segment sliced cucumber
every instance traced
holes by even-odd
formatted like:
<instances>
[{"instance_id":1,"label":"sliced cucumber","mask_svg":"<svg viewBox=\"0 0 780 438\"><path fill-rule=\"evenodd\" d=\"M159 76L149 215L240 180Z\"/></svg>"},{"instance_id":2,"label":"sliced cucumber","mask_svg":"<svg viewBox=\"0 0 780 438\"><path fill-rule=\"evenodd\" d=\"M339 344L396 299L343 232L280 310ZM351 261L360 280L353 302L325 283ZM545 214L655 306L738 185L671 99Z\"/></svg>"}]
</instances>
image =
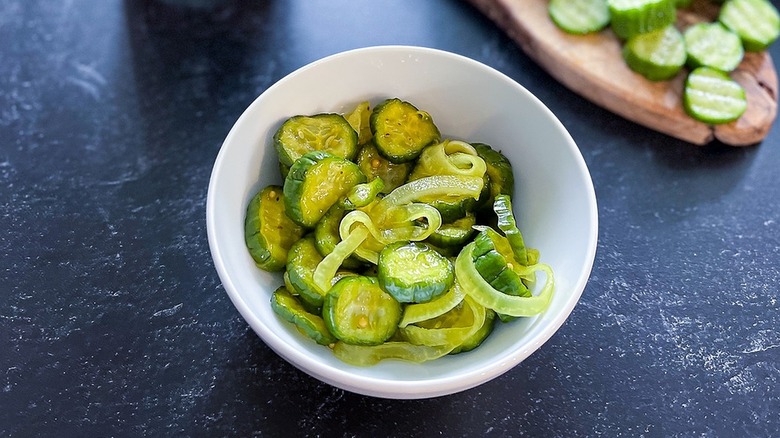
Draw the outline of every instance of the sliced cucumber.
<instances>
[{"instance_id":1,"label":"sliced cucumber","mask_svg":"<svg viewBox=\"0 0 780 438\"><path fill-rule=\"evenodd\" d=\"M344 207L338 203L330 208L317 224L314 231L315 243L317 249L322 256L330 254L341 240L339 229L340 223L345 213ZM364 266L359 260L354 257L348 257L342 264L343 267L349 269L356 269Z\"/></svg>"},{"instance_id":2,"label":"sliced cucumber","mask_svg":"<svg viewBox=\"0 0 780 438\"><path fill-rule=\"evenodd\" d=\"M470 351L478 347L492 332L495 326L496 314L492 309L486 309L485 320L481 328L469 338L459 346L452 350L449 354L456 354Z\"/></svg>"},{"instance_id":3,"label":"sliced cucumber","mask_svg":"<svg viewBox=\"0 0 780 438\"><path fill-rule=\"evenodd\" d=\"M688 56L688 65L692 68L707 66L726 72L734 70L742 62L744 51L740 37L717 22L711 23L699 23L688 28L684 34L684 41Z\"/></svg>"},{"instance_id":4,"label":"sliced cucumber","mask_svg":"<svg viewBox=\"0 0 780 438\"><path fill-rule=\"evenodd\" d=\"M709 67L699 67L689 74L685 84L683 100L685 109L692 117L705 123L716 124L728 123L737 119L743 114L747 106L747 102L744 89L726 73Z\"/></svg>"},{"instance_id":5,"label":"sliced cucumber","mask_svg":"<svg viewBox=\"0 0 780 438\"><path fill-rule=\"evenodd\" d=\"M319 150L350 160L354 159L358 151L358 135L344 117L338 114L327 113L308 116L294 116L286 120L279 128L274 135L274 145L278 153L279 161L286 166L292 166L295 161L308 152Z\"/></svg>"},{"instance_id":6,"label":"sliced cucumber","mask_svg":"<svg viewBox=\"0 0 780 438\"><path fill-rule=\"evenodd\" d=\"M650 32L639 34L632 37L627 41L622 50L623 58L631 69L653 81L667 80L677 75L686 62L686 48L682 34L672 24L663 28Z\"/></svg>"},{"instance_id":7,"label":"sliced cucumber","mask_svg":"<svg viewBox=\"0 0 780 438\"><path fill-rule=\"evenodd\" d=\"M245 242L251 256L258 267L267 271L281 271L285 267L289 249L303 234L304 229L294 222L286 215L283 197L283 190L281 186L269 185L254 196L248 205L245 220Z\"/></svg>"},{"instance_id":8,"label":"sliced cucumber","mask_svg":"<svg viewBox=\"0 0 780 438\"><path fill-rule=\"evenodd\" d=\"M448 175L462 177L477 177L485 179L487 165L472 145L461 141L445 140L439 143L426 147L420 155L407 181L413 181L429 176ZM435 196L421 196L418 201L427 203L436 208L440 213L444 223L453 222L476 210L480 200L468 195L453 195L445 196L437 195Z\"/></svg>"},{"instance_id":9,"label":"sliced cucumber","mask_svg":"<svg viewBox=\"0 0 780 438\"><path fill-rule=\"evenodd\" d=\"M495 196L502 194L506 194L512 196L514 192L514 175L511 163L501 152L484 143L472 143L472 145L480 157L485 161L486 167L486 172L489 178L489 185L490 195L489 199L485 200L486 204L492 206Z\"/></svg>"},{"instance_id":10,"label":"sliced cucumber","mask_svg":"<svg viewBox=\"0 0 780 438\"><path fill-rule=\"evenodd\" d=\"M551 0L548 6L548 11L551 18L557 26L566 32L574 34L585 34L598 31L604 28L609 24L610 18L609 11L606 0Z\"/></svg>"},{"instance_id":11,"label":"sliced cucumber","mask_svg":"<svg viewBox=\"0 0 780 438\"><path fill-rule=\"evenodd\" d=\"M345 343L357 345L378 345L389 339L396 332L402 313L401 305L390 295L381 288L376 278L356 275L343 277L329 290L323 305L323 319L330 332L337 338Z\"/></svg>"},{"instance_id":12,"label":"sliced cucumber","mask_svg":"<svg viewBox=\"0 0 780 438\"><path fill-rule=\"evenodd\" d=\"M425 241L437 247L444 248L462 248L471 238L475 232L473 227L476 223L476 217L474 213L468 213L467 215L453 222L443 224L430 236Z\"/></svg>"},{"instance_id":13,"label":"sliced cucumber","mask_svg":"<svg viewBox=\"0 0 780 438\"><path fill-rule=\"evenodd\" d=\"M284 183L284 198L287 215L295 222L303 227L312 228L332 206L354 186L359 183L363 183L367 180L356 164L346 159L321 151L313 151L305 154L294 163Z\"/></svg>"},{"instance_id":14,"label":"sliced cucumber","mask_svg":"<svg viewBox=\"0 0 780 438\"><path fill-rule=\"evenodd\" d=\"M363 146L357 155L357 163L359 167L369 180L379 177L383 180L384 186L381 192L385 194L402 185L407 179L413 167L413 162L396 164L390 161L379 153L372 141Z\"/></svg>"},{"instance_id":15,"label":"sliced cucumber","mask_svg":"<svg viewBox=\"0 0 780 438\"><path fill-rule=\"evenodd\" d=\"M380 252L378 260L378 277L380 285L400 303L422 303L431 301L449 290L454 281L454 267L451 261L425 244L416 242L397 242L387 246Z\"/></svg>"},{"instance_id":16,"label":"sliced cucumber","mask_svg":"<svg viewBox=\"0 0 780 438\"><path fill-rule=\"evenodd\" d=\"M517 226L510 197L507 195L498 195L494 202L494 211L497 217L497 226L503 232L506 239L510 246L515 260L521 264L527 266L528 264L528 256L527 251L522 234Z\"/></svg>"},{"instance_id":17,"label":"sliced cucumber","mask_svg":"<svg viewBox=\"0 0 780 438\"><path fill-rule=\"evenodd\" d=\"M321 290L316 284L313 279L314 271L323 258L317 249L313 235L309 234L294 243L289 252L286 267L288 283L291 288L290 292L301 296L304 301L313 308L321 308L326 291Z\"/></svg>"},{"instance_id":18,"label":"sliced cucumber","mask_svg":"<svg viewBox=\"0 0 780 438\"><path fill-rule=\"evenodd\" d=\"M295 325L298 330L321 345L329 345L334 344L337 340L329 331L326 326L322 317L308 312L302 304L283 286L277 289L272 295L271 304L273 311L283 319Z\"/></svg>"},{"instance_id":19,"label":"sliced cucumber","mask_svg":"<svg viewBox=\"0 0 780 438\"><path fill-rule=\"evenodd\" d=\"M773 4L765 0L729 0L722 7L718 18L721 23L740 37L746 51L756 52L764 50L777 39L780 34L780 14Z\"/></svg>"},{"instance_id":20,"label":"sliced cucumber","mask_svg":"<svg viewBox=\"0 0 780 438\"><path fill-rule=\"evenodd\" d=\"M514 272L511 262L497 250L497 243L494 241L500 237L497 232L490 228L481 230L474 240L475 245L472 254L476 268L482 277L496 289L506 294L516 296L530 296L530 291L525 285L519 275Z\"/></svg>"},{"instance_id":21,"label":"sliced cucumber","mask_svg":"<svg viewBox=\"0 0 780 438\"><path fill-rule=\"evenodd\" d=\"M419 110L411 103L395 98L386 100L375 107L370 116L370 125L375 144L380 154L395 163L409 162L417 158L424 148L429 145L438 142L440 138L440 133L429 113Z\"/></svg>"},{"instance_id":22,"label":"sliced cucumber","mask_svg":"<svg viewBox=\"0 0 780 438\"><path fill-rule=\"evenodd\" d=\"M610 14L610 22L613 32L620 38L626 40L638 34L649 32L665 27L675 22L676 16L675 0L607 0Z\"/></svg>"}]
</instances>

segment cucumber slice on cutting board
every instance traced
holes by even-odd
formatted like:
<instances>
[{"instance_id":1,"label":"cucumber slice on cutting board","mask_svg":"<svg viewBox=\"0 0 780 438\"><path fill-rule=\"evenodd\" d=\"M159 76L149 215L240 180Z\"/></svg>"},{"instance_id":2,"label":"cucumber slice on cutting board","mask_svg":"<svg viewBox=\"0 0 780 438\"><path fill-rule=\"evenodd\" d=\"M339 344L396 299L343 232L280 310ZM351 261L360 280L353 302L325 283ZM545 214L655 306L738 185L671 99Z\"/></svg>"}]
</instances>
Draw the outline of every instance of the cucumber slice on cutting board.
<instances>
[{"instance_id":1,"label":"cucumber slice on cutting board","mask_svg":"<svg viewBox=\"0 0 780 438\"><path fill-rule=\"evenodd\" d=\"M548 11L551 18L556 24L560 28L566 32L574 34L585 34L598 31L604 28L609 24L610 18L606 0L551 0L548 6Z\"/></svg>"},{"instance_id":2,"label":"cucumber slice on cutting board","mask_svg":"<svg viewBox=\"0 0 780 438\"><path fill-rule=\"evenodd\" d=\"M661 29L654 31L637 35L629 39L623 48L623 57L630 68L646 77L647 79L655 81L667 80L675 76L685 64L687 57L685 44L682 35L672 24Z\"/></svg>"},{"instance_id":3,"label":"cucumber slice on cutting board","mask_svg":"<svg viewBox=\"0 0 780 438\"><path fill-rule=\"evenodd\" d=\"M466 0L504 29L527 55L568 88L588 100L620 116L656 131L693 144L702 145L709 144L716 140L730 146L751 146L763 141L775 123L778 108L776 62L768 51L746 54L734 77L744 89L749 104L739 122L713 126L690 117L683 107L684 73L689 70L684 67L672 83L668 84L644 80L629 68L623 68L619 64L625 62L621 50L624 41L619 40L614 33L606 30L579 37L564 32L550 19L547 2L536 0ZM712 21L717 18L721 5L711 0L694 0L689 7L677 7L675 24L682 30L695 23Z\"/></svg>"},{"instance_id":4,"label":"cucumber slice on cutting board","mask_svg":"<svg viewBox=\"0 0 780 438\"><path fill-rule=\"evenodd\" d=\"M626 40L638 34L649 32L665 27L675 22L676 16L675 0L608 0L608 4L612 30L619 38Z\"/></svg>"},{"instance_id":5,"label":"cucumber slice on cutting board","mask_svg":"<svg viewBox=\"0 0 780 438\"><path fill-rule=\"evenodd\" d=\"M688 28L683 35L688 56L688 63L691 68L703 66L712 67L725 72L729 72L735 69L743 59L744 51L740 37L717 22L710 23L699 23Z\"/></svg>"},{"instance_id":6,"label":"cucumber slice on cutting board","mask_svg":"<svg viewBox=\"0 0 780 438\"><path fill-rule=\"evenodd\" d=\"M780 36L780 13L768 0L728 0L722 7L718 18L721 23L740 37L746 51L763 51Z\"/></svg>"},{"instance_id":7,"label":"cucumber slice on cutting board","mask_svg":"<svg viewBox=\"0 0 780 438\"><path fill-rule=\"evenodd\" d=\"M746 111L747 101L744 89L724 72L708 67L699 67L689 74L685 84L683 99L685 109L692 117L705 123L716 124L728 123L737 119Z\"/></svg>"}]
</instances>

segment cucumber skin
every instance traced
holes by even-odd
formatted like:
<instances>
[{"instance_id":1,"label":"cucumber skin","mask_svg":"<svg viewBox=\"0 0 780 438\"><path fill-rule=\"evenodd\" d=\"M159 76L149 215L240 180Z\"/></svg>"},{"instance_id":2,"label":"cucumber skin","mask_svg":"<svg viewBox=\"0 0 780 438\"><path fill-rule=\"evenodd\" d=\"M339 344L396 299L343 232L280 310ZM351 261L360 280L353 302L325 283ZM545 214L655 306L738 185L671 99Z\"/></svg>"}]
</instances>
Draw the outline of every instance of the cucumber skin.
<instances>
[{"instance_id":1,"label":"cucumber skin","mask_svg":"<svg viewBox=\"0 0 780 438\"><path fill-rule=\"evenodd\" d=\"M474 248L472 252L472 256L476 269L486 282L487 282L495 289L506 294L516 296L529 296L530 292L527 287L523 284L522 280L512 269L508 267L506 258L502 254L498 252L493 241L487 232L482 231L474 238Z\"/></svg>"},{"instance_id":2,"label":"cucumber skin","mask_svg":"<svg viewBox=\"0 0 780 438\"><path fill-rule=\"evenodd\" d=\"M627 40L635 35L650 32L667 26L675 22L676 18L676 11L675 0L646 0L643 5L638 8L633 6L633 2L627 2L624 0L608 0L608 4L611 18L610 24L613 31L617 37L623 40Z\"/></svg>"},{"instance_id":3,"label":"cucumber skin","mask_svg":"<svg viewBox=\"0 0 780 438\"><path fill-rule=\"evenodd\" d=\"M486 174L488 178L487 188L489 192L485 199L480 199L479 203L480 207L489 207L492 212L492 207L494 200L497 195L504 194L514 197L514 173L510 162L501 151L494 149L489 145L484 143L471 143L479 156L486 162Z\"/></svg>"}]
</instances>

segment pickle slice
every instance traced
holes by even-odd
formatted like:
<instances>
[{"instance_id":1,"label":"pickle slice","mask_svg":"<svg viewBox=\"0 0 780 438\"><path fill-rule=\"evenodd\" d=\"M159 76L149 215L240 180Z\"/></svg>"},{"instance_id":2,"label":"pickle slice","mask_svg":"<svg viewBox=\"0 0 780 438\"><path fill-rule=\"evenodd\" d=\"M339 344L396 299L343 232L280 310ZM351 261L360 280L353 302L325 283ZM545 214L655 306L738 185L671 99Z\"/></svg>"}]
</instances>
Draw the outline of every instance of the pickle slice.
<instances>
[{"instance_id":1,"label":"pickle slice","mask_svg":"<svg viewBox=\"0 0 780 438\"><path fill-rule=\"evenodd\" d=\"M273 138L275 148L278 154L280 163L285 166L292 166L295 161L308 152L319 150L325 151L337 156L351 160L355 157L358 151L358 134L341 114L324 113L310 116L293 116L286 120L275 133Z\"/></svg>"},{"instance_id":2,"label":"pickle slice","mask_svg":"<svg viewBox=\"0 0 780 438\"><path fill-rule=\"evenodd\" d=\"M451 261L423 243L400 241L387 246L380 252L378 260L378 277L380 286L401 303L421 303L428 302L445 293L454 284L454 267Z\"/></svg>"},{"instance_id":3,"label":"pickle slice","mask_svg":"<svg viewBox=\"0 0 780 438\"><path fill-rule=\"evenodd\" d=\"M686 81L683 99L685 108L689 115L698 120L712 124L728 123L737 119L743 114L747 106L746 96L743 88L724 72L708 67L699 67L690 73Z\"/></svg>"},{"instance_id":4,"label":"pickle slice","mask_svg":"<svg viewBox=\"0 0 780 438\"><path fill-rule=\"evenodd\" d=\"M370 181L377 177L382 179L384 186L380 193L386 194L405 183L412 169L413 162L396 164L381 156L372 141L361 148L357 156L357 163L361 170Z\"/></svg>"},{"instance_id":5,"label":"pickle slice","mask_svg":"<svg viewBox=\"0 0 780 438\"><path fill-rule=\"evenodd\" d=\"M287 282L291 288L290 292L298 294L304 302L313 308L318 308L322 306L324 296L326 292L317 286L313 278L314 271L323 258L316 247L314 236L310 234L294 243L289 251L286 266Z\"/></svg>"},{"instance_id":6,"label":"pickle slice","mask_svg":"<svg viewBox=\"0 0 780 438\"><path fill-rule=\"evenodd\" d=\"M296 223L307 228L313 228L331 207L335 204L357 184L363 183L367 180L356 164L346 159L321 151L313 151L304 155L293 164L285 180L284 187L284 198L287 215Z\"/></svg>"},{"instance_id":7,"label":"pickle slice","mask_svg":"<svg viewBox=\"0 0 780 438\"><path fill-rule=\"evenodd\" d=\"M323 319L330 332L337 338L345 343L357 345L378 345L389 339L396 331L401 318L402 310L400 304L390 295L381 289L376 278L357 275L345 277L336 283L330 290L325 299L323 307Z\"/></svg>"},{"instance_id":8,"label":"pickle slice","mask_svg":"<svg viewBox=\"0 0 780 438\"><path fill-rule=\"evenodd\" d=\"M245 219L245 244L256 265L260 268L267 271L282 271L286 263L289 249L303 234L303 229L289 218L285 212L282 186L271 185L266 187L255 195L249 203Z\"/></svg>"},{"instance_id":9,"label":"pickle slice","mask_svg":"<svg viewBox=\"0 0 780 438\"><path fill-rule=\"evenodd\" d=\"M395 98L386 100L375 107L371 114L369 121L375 144L379 152L393 163L400 163L412 161L417 158L426 146L436 143L440 138L440 133L429 113L419 110L409 102Z\"/></svg>"},{"instance_id":10,"label":"pickle slice","mask_svg":"<svg viewBox=\"0 0 780 438\"><path fill-rule=\"evenodd\" d=\"M305 308L283 285L277 289L272 295L271 302L271 306L275 313L285 320L295 325L299 331L312 339L320 345L330 345L338 341L328 330L321 316L310 313Z\"/></svg>"}]
</instances>

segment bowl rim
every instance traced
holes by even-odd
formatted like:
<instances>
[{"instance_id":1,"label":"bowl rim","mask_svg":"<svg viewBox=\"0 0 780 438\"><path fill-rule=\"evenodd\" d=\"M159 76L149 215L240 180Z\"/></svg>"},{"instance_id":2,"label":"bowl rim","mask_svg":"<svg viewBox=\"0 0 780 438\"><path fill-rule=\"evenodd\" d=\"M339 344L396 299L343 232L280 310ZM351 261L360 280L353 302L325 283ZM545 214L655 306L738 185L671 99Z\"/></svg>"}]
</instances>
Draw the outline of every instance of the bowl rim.
<instances>
[{"instance_id":1,"label":"bowl rim","mask_svg":"<svg viewBox=\"0 0 780 438\"><path fill-rule=\"evenodd\" d=\"M520 83L496 69L469 57L441 49L410 45L378 45L346 50L320 58L292 71L261 92L243 111L231 128L221 145L211 172L206 199L206 224L209 247L216 270L226 292L239 313L266 345L292 365L310 375L333 386L359 394L383 398L402 399L414 399L436 397L463 391L477 386L503 374L525 359L550 339L568 318L581 297L590 276L595 260L598 238L598 208L592 178L581 152L568 131L550 109ZM461 374L440 378L433 377L422 381L401 381L354 374L346 370L334 368L287 344L257 317L239 292L223 259L224 248L218 239L215 227L217 211L215 195L221 172L227 171L223 165L226 153L226 146L233 142L252 107L259 105L267 94L284 85L302 72L341 58L382 51L399 52L446 57L483 69L505 81L509 81L518 91L527 95L543 111L563 137L583 178L587 195L588 219L592 225L588 231L586 259L581 262L585 268L571 285L572 293L556 317L507 360L488 363Z\"/></svg>"}]
</instances>

